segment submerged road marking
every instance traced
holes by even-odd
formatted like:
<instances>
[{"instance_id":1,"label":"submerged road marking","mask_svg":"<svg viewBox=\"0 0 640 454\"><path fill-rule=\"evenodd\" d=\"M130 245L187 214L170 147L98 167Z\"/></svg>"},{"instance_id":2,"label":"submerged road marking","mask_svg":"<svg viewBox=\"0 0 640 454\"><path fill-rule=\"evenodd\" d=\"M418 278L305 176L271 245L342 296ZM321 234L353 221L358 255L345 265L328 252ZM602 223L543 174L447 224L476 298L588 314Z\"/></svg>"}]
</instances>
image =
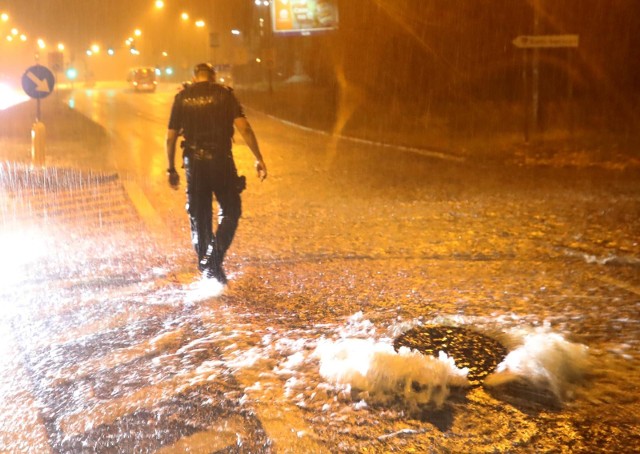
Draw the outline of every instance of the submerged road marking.
<instances>
[{"instance_id":1,"label":"submerged road marking","mask_svg":"<svg viewBox=\"0 0 640 454\"><path fill-rule=\"evenodd\" d=\"M237 416L233 416L219 422L205 431L197 432L192 435L181 438L173 444L164 447L156 451L155 454L180 454L188 452L194 454L208 454L214 452L233 452L237 451L240 434L246 436L245 420Z\"/></svg>"},{"instance_id":2,"label":"submerged road marking","mask_svg":"<svg viewBox=\"0 0 640 454\"><path fill-rule=\"evenodd\" d=\"M144 193L142 189L137 183L130 181L123 181L124 187L128 195L136 210L148 228L151 235L157 238L166 238L170 237L168 229L163 221L156 211L151 203Z\"/></svg>"},{"instance_id":3,"label":"submerged road marking","mask_svg":"<svg viewBox=\"0 0 640 454\"><path fill-rule=\"evenodd\" d=\"M234 368L232 375L250 399L250 403L268 438L272 441L276 452L326 453L330 452L317 441L319 437L305 421L302 412L296 405L290 404L290 399L286 396L281 382L269 383L268 375L272 370L271 361L256 361L250 366ZM208 325L208 320L230 329L240 324L232 318L233 311L225 310L224 306L205 304L198 306L197 316L202 320L204 326ZM222 350L221 355L222 360L226 365L238 361L228 354L229 350ZM254 388L260 383L259 389Z\"/></svg>"},{"instance_id":4,"label":"submerged road marking","mask_svg":"<svg viewBox=\"0 0 640 454\"><path fill-rule=\"evenodd\" d=\"M311 128L267 114L262 113L267 117L284 124L301 130L339 139L372 146L396 149L402 151L429 157L452 161L461 162L465 161L464 157L441 151L391 144L364 139L347 136L340 134L335 134L324 131Z\"/></svg>"},{"instance_id":5,"label":"submerged road marking","mask_svg":"<svg viewBox=\"0 0 640 454\"><path fill-rule=\"evenodd\" d=\"M38 404L38 400L32 392L34 387L28 372L21 360L21 355L16 355L22 348L12 335L5 335L0 346L0 395L4 404L0 407L0 453L27 452L36 452L45 454L53 452L49 443L49 437L40 413L41 408ZM9 327L0 325L0 332L5 331L9 332Z\"/></svg>"},{"instance_id":6,"label":"submerged road marking","mask_svg":"<svg viewBox=\"0 0 640 454\"><path fill-rule=\"evenodd\" d=\"M601 276L592 274L592 277L603 282L617 287L640 296L640 287L635 286L626 282L619 280L609 276Z\"/></svg>"}]
</instances>

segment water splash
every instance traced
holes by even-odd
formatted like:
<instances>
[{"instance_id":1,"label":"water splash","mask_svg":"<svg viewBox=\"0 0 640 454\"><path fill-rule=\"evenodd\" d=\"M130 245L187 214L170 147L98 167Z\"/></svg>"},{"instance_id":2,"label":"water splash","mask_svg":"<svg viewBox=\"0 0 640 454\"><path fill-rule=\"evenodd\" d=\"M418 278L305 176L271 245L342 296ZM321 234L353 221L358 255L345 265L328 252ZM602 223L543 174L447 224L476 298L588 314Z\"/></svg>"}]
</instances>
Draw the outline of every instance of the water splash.
<instances>
[{"instance_id":1,"label":"water splash","mask_svg":"<svg viewBox=\"0 0 640 454\"><path fill-rule=\"evenodd\" d=\"M320 360L319 371L321 376L328 381L339 386L345 386L355 400L367 400L374 404L387 406L400 399L412 412L425 405L433 405L439 409L448 396L450 387L468 387L467 375L468 369L458 369L452 358L441 352L438 358L423 355L416 351L403 347L396 352L391 344L383 342L376 342L370 339L347 339L336 342L326 341L319 343L315 353Z\"/></svg>"},{"instance_id":2,"label":"water splash","mask_svg":"<svg viewBox=\"0 0 640 454\"><path fill-rule=\"evenodd\" d=\"M516 383L527 386L542 393L551 392L559 403L572 398L576 387L582 382L591 366L591 362L588 347L582 344L569 342L560 334L541 329L530 333L520 334L522 338L522 343L508 354L504 361L497 366L495 373L488 376L484 383L487 387L494 388Z\"/></svg>"},{"instance_id":3,"label":"water splash","mask_svg":"<svg viewBox=\"0 0 640 454\"><path fill-rule=\"evenodd\" d=\"M215 279L210 279L202 277L203 278L194 282L187 287L187 291L185 297L185 302L191 304L204 301L208 299L218 297L224 293L225 286Z\"/></svg>"}]
</instances>

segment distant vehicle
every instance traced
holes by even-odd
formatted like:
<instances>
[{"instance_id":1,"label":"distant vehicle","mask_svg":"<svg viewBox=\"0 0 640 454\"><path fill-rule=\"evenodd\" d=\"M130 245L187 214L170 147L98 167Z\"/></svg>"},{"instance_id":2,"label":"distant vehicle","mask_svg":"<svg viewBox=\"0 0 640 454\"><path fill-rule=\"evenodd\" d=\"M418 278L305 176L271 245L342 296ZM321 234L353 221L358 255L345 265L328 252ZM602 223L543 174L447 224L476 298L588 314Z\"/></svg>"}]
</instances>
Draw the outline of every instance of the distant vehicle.
<instances>
[{"instance_id":1,"label":"distant vehicle","mask_svg":"<svg viewBox=\"0 0 640 454\"><path fill-rule=\"evenodd\" d=\"M216 82L219 84L231 87L233 87L232 69L231 65L216 65L214 68L216 72Z\"/></svg>"},{"instance_id":2,"label":"distant vehicle","mask_svg":"<svg viewBox=\"0 0 640 454\"><path fill-rule=\"evenodd\" d=\"M131 84L135 91L147 91L154 92L157 87L157 79L155 67L139 67L131 69L127 78L127 81Z\"/></svg>"}]
</instances>

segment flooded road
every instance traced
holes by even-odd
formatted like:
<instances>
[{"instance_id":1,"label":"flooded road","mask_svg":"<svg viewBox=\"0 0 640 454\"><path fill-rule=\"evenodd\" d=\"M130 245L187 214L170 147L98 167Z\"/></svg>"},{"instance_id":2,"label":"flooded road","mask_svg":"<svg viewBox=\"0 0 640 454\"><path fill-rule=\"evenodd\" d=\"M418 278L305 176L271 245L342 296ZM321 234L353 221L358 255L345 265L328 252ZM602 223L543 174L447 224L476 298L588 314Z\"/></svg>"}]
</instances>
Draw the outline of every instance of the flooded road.
<instances>
[{"instance_id":1,"label":"flooded road","mask_svg":"<svg viewBox=\"0 0 640 454\"><path fill-rule=\"evenodd\" d=\"M49 154L47 171L5 162L0 168L3 260L1 298L0 452L632 452L639 443L640 197L637 172L519 167L414 154L331 138L283 124L248 110L271 173L263 184L254 178L250 153L239 139L235 150L239 171L248 177L240 226L226 264L230 282L226 290L200 280L190 245L183 190L172 191L165 182L163 140L172 92L170 87L149 97L117 89L75 93L73 106L109 130L109 142L99 151L101 165L91 171L91 153L81 154L82 170L53 171L58 163L68 169L69 155ZM409 330L429 326L451 326L480 333L504 345L509 356L481 385L470 383L455 357L435 359L393 349L394 340Z\"/></svg>"}]
</instances>

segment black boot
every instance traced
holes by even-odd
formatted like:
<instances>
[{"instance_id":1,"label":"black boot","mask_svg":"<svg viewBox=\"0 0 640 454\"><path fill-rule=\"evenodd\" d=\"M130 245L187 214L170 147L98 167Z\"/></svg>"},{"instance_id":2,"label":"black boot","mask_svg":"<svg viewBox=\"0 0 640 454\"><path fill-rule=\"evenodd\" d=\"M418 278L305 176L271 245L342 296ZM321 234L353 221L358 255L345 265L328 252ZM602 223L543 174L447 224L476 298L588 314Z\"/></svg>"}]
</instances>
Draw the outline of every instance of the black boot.
<instances>
[{"instance_id":1,"label":"black boot","mask_svg":"<svg viewBox=\"0 0 640 454\"><path fill-rule=\"evenodd\" d=\"M226 285L228 281L222 265L222 261L214 241L212 241L209 245L206 256L199 262L199 268L202 267L205 278L211 278L216 279L220 284Z\"/></svg>"}]
</instances>

